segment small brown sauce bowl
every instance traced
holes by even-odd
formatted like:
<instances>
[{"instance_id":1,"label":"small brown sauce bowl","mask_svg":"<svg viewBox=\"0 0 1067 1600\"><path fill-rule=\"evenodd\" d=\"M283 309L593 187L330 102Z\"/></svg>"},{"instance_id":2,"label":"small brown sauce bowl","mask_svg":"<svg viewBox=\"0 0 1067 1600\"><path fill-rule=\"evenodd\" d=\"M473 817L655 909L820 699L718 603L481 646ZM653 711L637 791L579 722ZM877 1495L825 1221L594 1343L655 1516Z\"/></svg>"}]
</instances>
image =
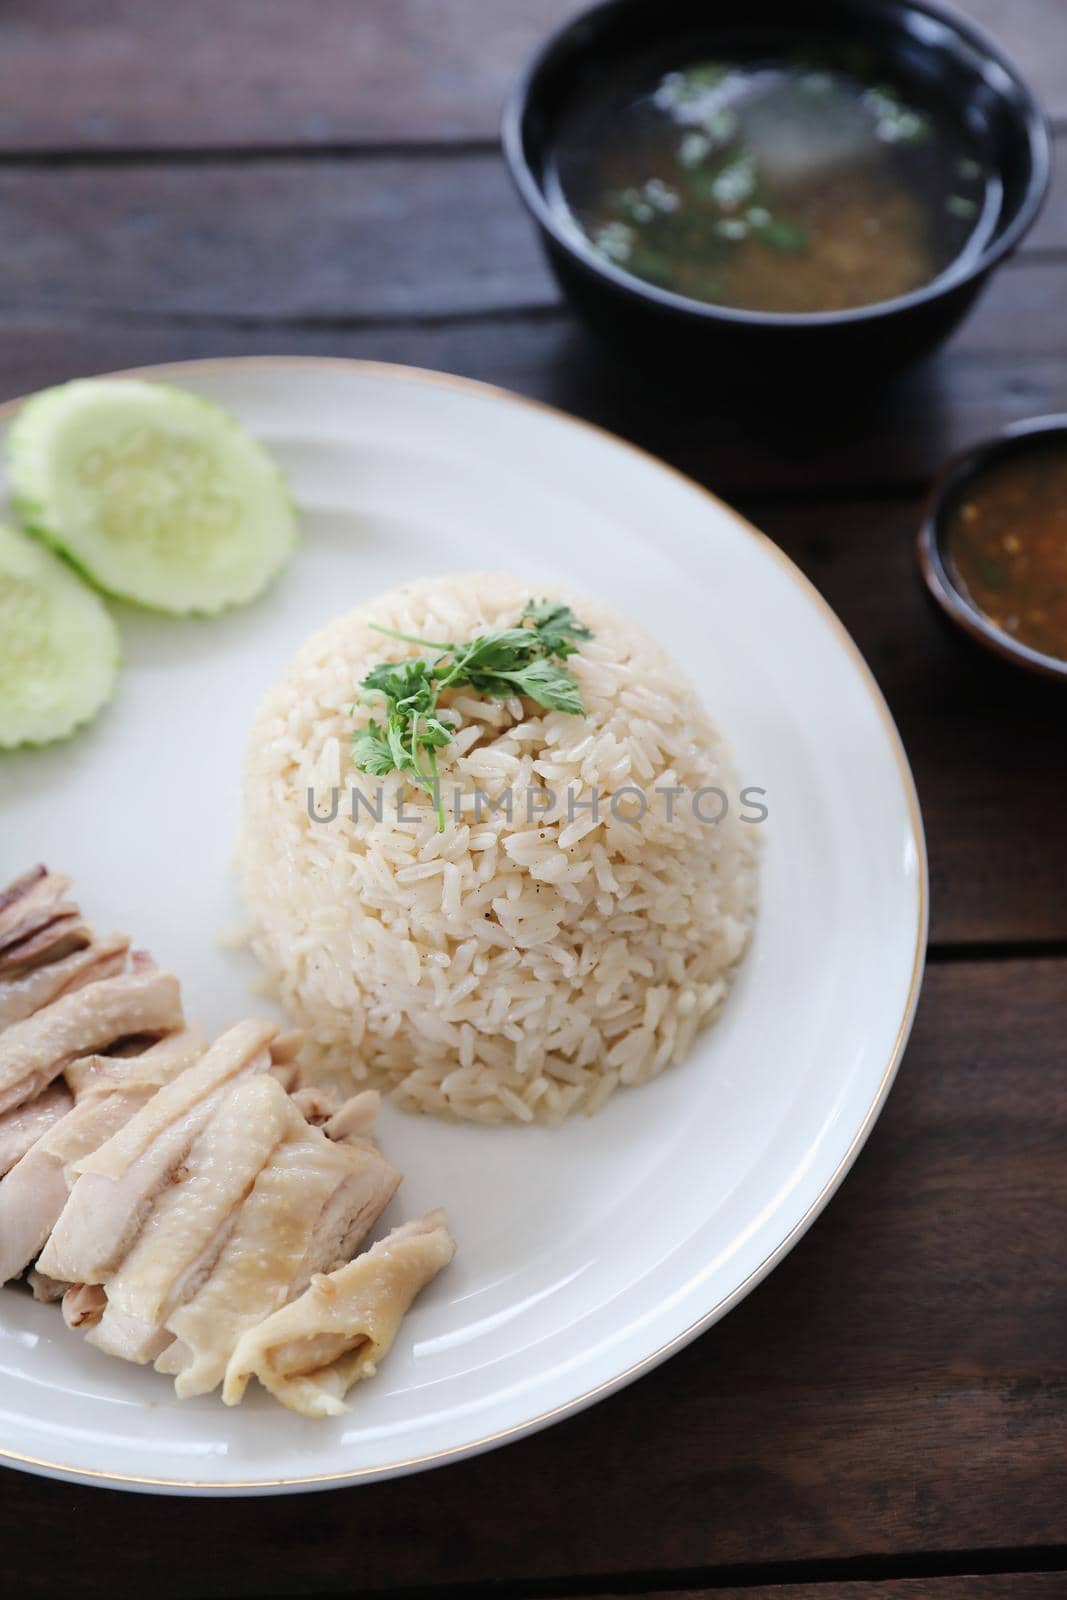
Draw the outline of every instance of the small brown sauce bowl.
<instances>
[{"instance_id":1,"label":"small brown sauce bowl","mask_svg":"<svg viewBox=\"0 0 1067 1600\"><path fill-rule=\"evenodd\" d=\"M917 539L918 562L930 593L949 619L969 637L990 652L1038 676L1067 684L1067 660L1036 650L995 624L971 597L956 567L951 547L952 527L957 511L980 494L983 479L996 464L1010 458L1031 453L1037 444L1061 449L1067 462L1067 415L1055 415L1028 420L1012 426L958 458L940 475L926 504Z\"/></svg>"}]
</instances>

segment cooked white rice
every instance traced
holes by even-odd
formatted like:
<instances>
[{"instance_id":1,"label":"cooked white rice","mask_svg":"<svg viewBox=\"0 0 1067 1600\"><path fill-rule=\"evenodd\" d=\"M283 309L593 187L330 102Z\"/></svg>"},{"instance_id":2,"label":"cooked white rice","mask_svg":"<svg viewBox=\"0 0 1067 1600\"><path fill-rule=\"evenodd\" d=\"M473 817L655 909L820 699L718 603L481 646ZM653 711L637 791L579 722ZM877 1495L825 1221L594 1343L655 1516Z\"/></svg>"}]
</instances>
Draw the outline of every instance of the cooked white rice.
<instances>
[{"instance_id":1,"label":"cooked white rice","mask_svg":"<svg viewBox=\"0 0 1067 1600\"><path fill-rule=\"evenodd\" d=\"M394 774L380 780L355 770L349 752L360 682L374 664L420 653L368 629L371 622L425 638L466 641L491 628L516 625L526 601L543 590L505 575L467 574L406 585L328 624L300 651L257 714L249 745L239 866L252 946L289 1017L308 1033L307 1064L387 1089L404 1108L488 1122L558 1120L576 1109L597 1110L618 1085L643 1084L680 1059L721 1007L748 936L755 905L754 827L739 819L736 783L727 749L692 690L662 650L635 625L592 601L554 591L596 635L568 662L588 708L585 717L542 711L530 701L490 702L460 690L451 699L462 726L440 760L447 827L440 834L429 797ZM698 818L689 796L713 785L728 794L730 812L714 826ZM513 818L481 801L481 820L474 819L476 791L499 803L510 786ZM338 789L338 814L328 823L309 817L308 790L325 816ZM649 798L643 819L635 796L610 797L634 784ZM653 793L673 785L682 789L668 822L666 798ZM553 809L540 813L545 785L557 796ZM585 808L599 789L598 820ZM704 798L702 812L713 815L720 803Z\"/></svg>"}]
</instances>

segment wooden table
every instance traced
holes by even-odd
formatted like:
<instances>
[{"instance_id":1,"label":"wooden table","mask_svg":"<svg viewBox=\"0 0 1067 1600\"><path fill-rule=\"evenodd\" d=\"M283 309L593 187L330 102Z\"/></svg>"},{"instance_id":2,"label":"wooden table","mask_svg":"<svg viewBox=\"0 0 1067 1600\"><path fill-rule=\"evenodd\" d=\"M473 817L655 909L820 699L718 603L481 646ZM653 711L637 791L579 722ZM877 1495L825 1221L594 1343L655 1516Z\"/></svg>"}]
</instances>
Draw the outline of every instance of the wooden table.
<instances>
[{"instance_id":1,"label":"wooden table","mask_svg":"<svg viewBox=\"0 0 1067 1600\"><path fill-rule=\"evenodd\" d=\"M764 1600L1043 1600L1067 1594L1067 834L1064 700L968 653L931 612L916 576L911 540L924 483L946 454L1011 419L1067 407L1067 178L1060 176L1039 226L941 357L830 423L741 425L710 388L706 407L667 402L605 364L562 305L496 153L496 114L506 82L542 34L577 7L569 0L11 0L0 11L1 388L12 396L76 374L179 358L236 353L330 353L415 363L493 380L602 422L666 457L738 504L812 576L866 652L899 722L925 810L934 880L931 960L916 1030L895 1091L857 1167L809 1237L737 1311L662 1369L575 1420L501 1452L415 1479L278 1501L153 1501L0 1473L0 1522L6 1590L13 1595L197 1597L489 1593L500 1596L721 1595ZM967 0L1030 71L1060 129L1067 132L1066 0Z\"/></svg>"}]
</instances>

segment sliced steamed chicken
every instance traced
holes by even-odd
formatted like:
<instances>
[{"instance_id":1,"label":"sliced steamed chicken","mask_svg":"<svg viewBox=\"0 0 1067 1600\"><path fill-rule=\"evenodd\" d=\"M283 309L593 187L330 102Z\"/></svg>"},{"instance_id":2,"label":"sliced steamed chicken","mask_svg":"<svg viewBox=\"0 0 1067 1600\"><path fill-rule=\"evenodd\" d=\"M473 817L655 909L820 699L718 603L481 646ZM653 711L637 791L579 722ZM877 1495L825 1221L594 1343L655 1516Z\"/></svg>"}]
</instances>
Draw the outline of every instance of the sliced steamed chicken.
<instances>
[{"instance_id":1,"label":"sliced steamed chicken","mask_svg":"<svg viewBox=\"0 0 1067 1600\"><path fill-rule=\"evenodd\" d=\"M346 1411L345 1396L357 1381L372 1376L390 1347L414 1298L453 1257L456 1251L442 1211L435 1211L420 1221L402 1225L361 1256L328 1275L316 1275L305 1293L242 1335L227 1367L222 1397L227 1404L239 1404L253 1375L288 1408L312 1418L341 1415Z\"/></svg>"},{"instance_id":2,"label":"sliced steamed chicken","mask_svg":"<svg viewBox=\"0 0 1067 1600\"><path fill-rule=\"evenodd\" d=\"M116 1094L140 1096L141 1104L146 1101L152 1091L170 1081L202 1054L206 1048L203 1030L197 1024L183 1024L180 1028L163 1036L153 1043L131 1052L119 1049L112 1053L78 1057L64 1068L63 1079L74 1095L75 1102L94 1101ZM79 1157L90 1153L87 1147L79 1152ZM120 1124L108 1130L108 1138Z\"/></svg>"},{"instance_id":3,"label":"sliced steamed chicken","mask_svg":"<svg viewBox=\"0 0 1067 1600\"><path fill-rule=\"evenodd\" d=\"M64 956L31 966L19 966L0 976L0 1030L25 1019L62 996L104 978L114 976L123 970L129 945L129 939L115 935L100 939L92 937L86 945Z\"/></svg>"},{"instance_id":4,"label":"sliced steamed chicken","mask_svg":"<svg viewBox=\"0 0 1067 1600\"><path fill-rule=\"evenodd\" d=\"M89 943L90 934L81 919L77 905L64 899L71 882L66 876L49 873L45 867L39 865L16 880L0 893L0 979L13 971L60 959Z\"/></svg>"},{"instance_id":5,"label":"sliced steamed chicken","mask_svg":"<svg viewBox=\"0 0 1067 1600\"><path fill-rule=\"evenodd\" d=\"M32 1015L6 1028L0 1036L0 1114L35 1097L53 1081L74 1058L99 1052L126 1036L150 1034L161 1035L179 1028L183 1021L178 981L171 975L153 970L133 972L99 980L59 998Z\"/></svg>"},{"instance_id":6,"label":"sliced steamed chicken","mask_svg":"<svg viewBox=\"0 0 1067 1600\"><path fill-rule=\"evenodd\" d=\"M288 1126L289 1100L284 1089L267 1073L242 1080L224 1091L216 1110L193 1142L181 1166L156 1201L141 1232L119 1268L106 1281L107 1305L99 1322L88 1332L89 1341L108 1353L139 1363L154 1359L173 1339L166 1326L167 1317L187 1300L210 1273L245 1198Z\"/></svg>"},{"instance_id":7,"label":"sliced steamed chicken","mask_svg":"<svg viewBox=\"0 0 1067 1600\"><path fill-rule=\"evenodd\" d=\"M211 1391L221 1380L240 1336L303 1290L319 1263L347 1261L395 1193L401 1175L374 1149L334 1141L308 1123L290 1098L283 1096L288 1105L285 1137L257 1177L209 1276L195 1294L169 1316L167 1326L177 1338L156 1361L157 1370L174 1374L180 1399ZM378 1096L362 1094L359 1121L365 1135Z\"/></svg>"},{"instance_id":8,"label":"sliced steamed chicken","mask_svg":"<svg viewBox=\"0 0 1067 1600\"><path fill-rule=\"evenodd\" d=\"M65 1082L57 1081L44 1090L37 1098L0 1115L0 1179L11 1171L40 1137L73 1107L73 1097Z\"/></svg>"},{"instance_id":9,"label":"sliced steamed chicken","mask_svg":"<svg viewBox=\"0 0 1067 1600\"><path fill-rule=\"evenodd\" d=\"M341 1105L331 1091L298 1085L299 1034L284 1034L271 1022L244 1021L206 1048L199 1030L184 1026L178 983L120 937L96 938L66 896L70 880L39 867L0 892L0 1283L24 1273L36 1299L62 1301L63 1318L102 1350L174 1375L179 1399L208 1392L225 1379L227 1402L239 1400L253 1372L289 1406L313 1416L344 1411L343 1395L388 1349L411 1299L454 1253L441 1213L398 1230L355 1261L351 1259L397 1190L402 1175L377 1151L372 1132L380 1096L363 1091Z\"/></svg>"},{"instance_id":10,"label":"sliced steamed chicken","mask_svg":"<svg viewBox=\"0 0 1067 1600\"><path fill-rule=\"evenodd\" d=\"M269 1042L278 1030L275 1023L250 1021L236 1025L218 1039L199 1060L158 1091L120 1130L91 1154L73 1163L77 1179L41 1255L37 1266L45 1275L71 1283L103 1284L119 1267L162 1191L171 1184L192 1145L217 1108L224 1085L241 1075L270 1070Z\"/></svg>"},{"instance_id":11,"label":"sliced steamed chicken","mask_svg":"<svg viewBox=\"0 0 1067 1600\"><path fill-rule=\"evenodd\" d=\"M72 1108L41 1131L40 1135L0 1184L0 1283L17 1276L37 1257L65 1206L75 1179L73 1165L96 1150L130 1120L165 1085L191 1065L203 1051L203 1039L198 1028L182 1028L133 1058L90 1056L71 1063L65 1071L62 1088L58 1082L24 1109L29 1118L54 1091L67 1099L76 1096Z\"/></svg>"}]
</instances>

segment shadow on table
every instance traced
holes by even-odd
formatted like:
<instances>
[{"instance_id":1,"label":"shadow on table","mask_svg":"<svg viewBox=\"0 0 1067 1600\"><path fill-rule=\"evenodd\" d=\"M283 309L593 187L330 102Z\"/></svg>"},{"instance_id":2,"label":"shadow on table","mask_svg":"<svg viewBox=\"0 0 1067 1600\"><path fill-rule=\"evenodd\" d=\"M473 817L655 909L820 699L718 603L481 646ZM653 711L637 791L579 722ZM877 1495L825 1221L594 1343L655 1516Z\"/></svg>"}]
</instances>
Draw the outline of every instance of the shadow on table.
<instances>
[{"instance_id":1,"label":"shadow on table","mask_svg":"<svg viewBox=\"0 0 1067 1600\"><path fill-rule=\"evenodd\" d=\"M999 386L977 381L976 358L952 347L910 371L884 382L830 382L813 369L810 384L788 395L770 383L745 388L710 371L692 377L637 366L574 324L562 329L554 363L538 372L537 397L605 426L724 493L854 495L916 493L953 455L1011 420L1056 405L1058 397L1024 392L1006 377Z\"/></svg>"}]
</instances>

